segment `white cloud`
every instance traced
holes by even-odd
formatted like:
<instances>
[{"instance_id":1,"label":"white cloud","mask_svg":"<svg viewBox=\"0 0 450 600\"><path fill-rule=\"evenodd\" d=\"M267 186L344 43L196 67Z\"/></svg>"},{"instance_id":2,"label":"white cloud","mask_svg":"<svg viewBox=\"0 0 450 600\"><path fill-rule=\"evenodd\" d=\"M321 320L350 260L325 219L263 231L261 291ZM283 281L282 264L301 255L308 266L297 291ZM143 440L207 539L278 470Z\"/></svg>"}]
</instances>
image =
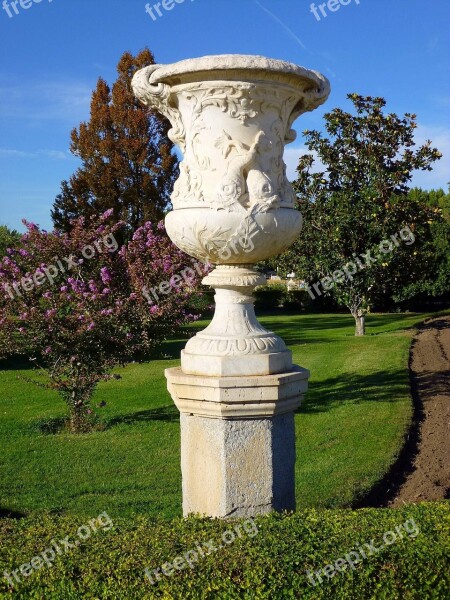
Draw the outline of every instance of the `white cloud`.
<instances>
[{"instance_id":1,"label":"white cloud","mask_svg":"<svg viewBox=\"0 0 450 600\"><path fill-rule=\"evenodd\" d=\"M310 52L309 50L302 41L288 26L288 25L277 16L259 2L259 0L254 0L255 3L265 12L276 22L287 32L289 36L297 42L304 51Z\"/></svg>"},{"instance_id":2,"label":"white cloud","mask_svg":"<svg viewBox=\"0 0 450 600\"><path fill-rule=\"evenodd\" d=\"M92 90L87 84L76 82L49 82L32 83L28 82L24 85L1 85L0 90L0 113L3 119L38 120L59 120L75 122L88 118Z\"/></svg>"},{"instance_id":3,"label":"white cloud","mask_svg":"<svg viewBox=\"0 0 450 600\"><path fill-rule=\"evenodd\" d=\"M420 124L416 130L415 141L418 146L422 145L427 140L432 140L432 146L437 148L443 155L441 159L433 164L433 171L416 171L413 176L412 185L426 189L444 188L446 191L448 187L447 184L450 180L450 128L441 126L429 126Z\"/></svg>"},{"instance_id":4,"label":"white cloud","mask_svg":"<svg viewBox=\"0 0 450 600\"><path fill-rule=\"evenodd\" d=\"M440 39L439 36L434 36L428 40L428 41L427 47L428 53L432 54L439 44Z\"/></svg>"},{"instance_id":5,"label":"white cloud","mask_svg":"<svg viewBox=\"0 0 450 600\"><path fill-rule=\"evenodd\" d=\"M64 151L56 150L46 150L44 149L31 152L27 152L19 150L4 148L0 148L0 158L3 157L30 158L37 158L44 157L53 159L57 160L61 160L76 159L69 153Z\"/></svg>"}]
</instances>

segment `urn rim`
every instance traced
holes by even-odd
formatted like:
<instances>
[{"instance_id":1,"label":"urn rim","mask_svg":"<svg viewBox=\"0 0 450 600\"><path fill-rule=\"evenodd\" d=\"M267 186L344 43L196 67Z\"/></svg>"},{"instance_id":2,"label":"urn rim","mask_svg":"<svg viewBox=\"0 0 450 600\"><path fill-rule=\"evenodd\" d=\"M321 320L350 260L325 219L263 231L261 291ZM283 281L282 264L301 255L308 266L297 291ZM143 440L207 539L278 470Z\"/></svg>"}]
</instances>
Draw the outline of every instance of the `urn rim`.
<instances>
[{"instance_id":1,"label":"urn rim","mask_svg":"<svg viewBox=\"0 0 450 600\"><path fill-rule=\"evenodd\" d=\"M210 79L218 79L217 75L222 71L224 80L265 80L275 79L297 87L314 86L311 92L316 93L318 101L324 102L328 97L330 92L330 82L325 76L318 72L281 59L269 58L259 55L220 54L187 59L169 64L153 64L149 78L149 84L156 84L162 83L173 84L183 83L187 80L196 81L204 81Z\"/></svg>"}]
</instances>

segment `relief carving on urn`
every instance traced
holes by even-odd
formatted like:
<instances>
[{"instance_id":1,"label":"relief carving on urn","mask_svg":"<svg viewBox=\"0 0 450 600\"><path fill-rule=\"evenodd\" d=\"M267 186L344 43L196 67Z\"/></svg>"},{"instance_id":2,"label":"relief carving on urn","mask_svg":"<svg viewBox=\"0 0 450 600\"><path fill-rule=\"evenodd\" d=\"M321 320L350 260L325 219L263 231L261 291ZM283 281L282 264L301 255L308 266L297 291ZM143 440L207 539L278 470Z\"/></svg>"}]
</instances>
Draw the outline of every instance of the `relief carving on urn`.
<instances>
[{"instance_id":1,"label":"relief carving on urn","mask_svg":"<svg viewBox=\"0 0 450 600\"><path fill-rule=\"evenodd\" d=\"M173 125L169 136L182 150L184 157L180 165L180 174L172 195L173 210L166 219L167 230L174 243L191 255L218 264L250 264L282 252L293 242L301 228L301 216L294 208L294 193L286 175L283 153L285 145L296 138L291 124L303 111L312 110L326 100L329 92L328 81L321 75L284 62L255 57L225 55L184 61L170 65L152 65L140 71L133 80L134 91L141 101L163 113ZM259 231L253 238L253 251L232 254L228 259L219 256L214 239L220 239L224 246L245 231ZM211 234L211 243L204 236L208 228Z\"/></svg>"},{"instance_id":2,"label":"relief carving on urn","mask_svg":"<svg viewBox=\"0 0 450 600\"><path fill-rule=\"evenodd\" d=\"M259 324L254 313L253 289L266 281L251 265L283 252L298 237L302 224L302 216L294 207L294 192L287 178L283 156L284 146L296 138L291 125L299 115L322 104L329 95L329 82L320 74L286 62L255 56L224 55L193 59L169 65L152 65L139 71L133 78L133 89L142 102L162 112L171 122L170 138L179 145L184 155L172 197L173 209L166 217L166 229L173 243L190 255L217 266L202 282L214 287L216 307L213 320L207 328L189 340L181 357L183 373L214 376L257 375L287 372L292 368L292 356L282 340Z\"/></svg>"}]
</instances>

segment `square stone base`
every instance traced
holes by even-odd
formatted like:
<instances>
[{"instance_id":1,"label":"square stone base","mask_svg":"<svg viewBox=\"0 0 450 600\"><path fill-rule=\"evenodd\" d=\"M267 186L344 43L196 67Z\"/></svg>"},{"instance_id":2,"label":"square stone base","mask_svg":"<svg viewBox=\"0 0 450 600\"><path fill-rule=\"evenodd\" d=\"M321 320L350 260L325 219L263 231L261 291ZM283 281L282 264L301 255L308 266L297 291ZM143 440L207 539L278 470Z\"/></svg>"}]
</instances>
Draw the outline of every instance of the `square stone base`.
<instances>
[{"instance_id":1,"label":"square stone base","mask_svg":"<svg viewBox=\"0 0 450 600\"><path fill-rule=\"evenodd\" d=\"M271 512L271 511L295 510L294 470L295 464L295 440L294 413L290 412L270 418L256 419L214 419L193 415L181 414L181 459L183 482L183 512L185 516L194 513L215 517L248 517Z\"/></svg>"},{"instance_id":2,"label":"square stone base","mask_svg":"<svg viewBox=\"0 0 450 600\"><path fill-rule=\"evenodd\" d=\"M183 483L183 514L195 513L212 517L249 517L274 511L295 510L294 482L295 444L294 413L307 389L309 373L306 369L294 366L290 372L273 375L242 377L209 377L184 374L180 368L166 369L168 388L181 414L181 459Z\"/></svg>"}]
</instances>

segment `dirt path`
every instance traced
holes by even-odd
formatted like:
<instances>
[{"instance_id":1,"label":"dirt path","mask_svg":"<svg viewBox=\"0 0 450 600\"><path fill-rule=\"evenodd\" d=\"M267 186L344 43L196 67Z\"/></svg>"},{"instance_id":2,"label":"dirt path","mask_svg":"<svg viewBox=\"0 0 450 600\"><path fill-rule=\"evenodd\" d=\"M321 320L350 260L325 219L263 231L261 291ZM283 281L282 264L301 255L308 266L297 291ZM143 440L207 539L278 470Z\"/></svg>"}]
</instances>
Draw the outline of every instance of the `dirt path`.
<instances>
[{"instance_id":1,"label":"dirt path","mask_svg":"<svg viewBox=\"0 0 450 600\"><path fill-rule=\"evenodd\" d=\"M428 319L420 329L412 345L410 361L412 392L415 397L418 420L417 429L417 452L411 463L410 471L388 506L399 506L407 503L448 499L450 492L450 316Z\"/></svg>"}]
</instances>

